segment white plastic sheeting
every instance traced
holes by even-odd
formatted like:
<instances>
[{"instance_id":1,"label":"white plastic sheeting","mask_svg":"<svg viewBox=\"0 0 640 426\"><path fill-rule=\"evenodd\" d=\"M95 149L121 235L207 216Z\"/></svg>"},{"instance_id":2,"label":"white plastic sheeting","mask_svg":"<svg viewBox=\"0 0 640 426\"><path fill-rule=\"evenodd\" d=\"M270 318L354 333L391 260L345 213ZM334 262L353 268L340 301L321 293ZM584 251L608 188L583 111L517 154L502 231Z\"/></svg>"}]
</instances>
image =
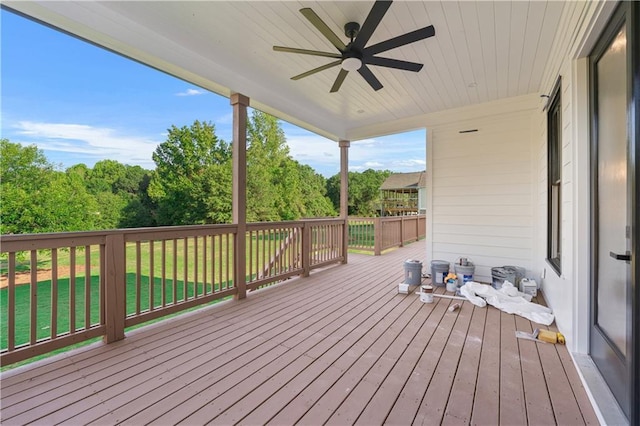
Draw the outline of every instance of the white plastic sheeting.
<instances>
[{"instance_id":1,"label":"white plastic sheeting","mask_svg":"<svg viewBox=\"0 0 640 426\"><path fill-rule=\"evenodd\" d=\"M507 313L521 316L540 324L549 325L554 322L554 316L551 309L531 302L531 295L519 292L513 284L508 281L504 281L501 289L497 290L488 285L470 281L460 288L460 293L476 306L485 307L487 303Z\"/></svg>"}]
</instances>

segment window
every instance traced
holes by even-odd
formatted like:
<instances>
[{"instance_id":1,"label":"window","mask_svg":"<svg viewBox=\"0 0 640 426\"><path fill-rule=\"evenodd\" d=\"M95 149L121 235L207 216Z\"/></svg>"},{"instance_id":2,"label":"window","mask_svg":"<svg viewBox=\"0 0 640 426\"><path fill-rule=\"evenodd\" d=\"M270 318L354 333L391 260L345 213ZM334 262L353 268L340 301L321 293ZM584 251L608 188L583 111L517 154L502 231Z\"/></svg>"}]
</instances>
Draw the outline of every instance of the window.
<instances>
[{"instance_id":1,"label":"window","mask_svg":"<svg viewBox=\"0 0 640 426\"><path fill-rule=\"evenodd\" d=\"M562 186L562 122L561 111L562 107L561 98L561 80L559 79L555 86L549 101L547 113L548 135L548 216L547 239L547 259L559 275L561 272L561 248Z\"/></svg>"}]
</instances>

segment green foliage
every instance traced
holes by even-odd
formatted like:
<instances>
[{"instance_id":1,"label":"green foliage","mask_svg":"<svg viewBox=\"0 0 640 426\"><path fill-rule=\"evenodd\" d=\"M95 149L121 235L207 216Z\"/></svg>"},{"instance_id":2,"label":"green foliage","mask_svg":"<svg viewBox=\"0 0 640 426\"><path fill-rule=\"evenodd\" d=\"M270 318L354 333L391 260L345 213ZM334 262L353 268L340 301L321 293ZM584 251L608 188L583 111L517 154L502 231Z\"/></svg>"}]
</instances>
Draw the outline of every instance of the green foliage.
<instances>
[{"instance_id":1,"label":"green foliage","mask_svg":"<svg viewBox=\"0 0 640 426\"><path fill-rule=\"evenodd\" d=\"M348 214L359 216L376 216L380 205L380 186L392 172L387 170L383 171L379 171L368 169L361 173L353 172L348 172ZM339 210L340 204L340 174L336 174L327 180L327 194L333 203L335 208Z\"/></svg>"},{"instance_id":2,"label":"green foliage","mask_svg":"<svg viewBox=\"0 0 640 426\"><path fill-rule=\"evenodd\" d=\"M46 159L42 152L34 146L25 147L10 142L3 138L0 142L0 182L2 197L2 208L0 212L0 233L7 234L54 232L93 229L95 224L96 202L86 190L81 178L58 171Z\"/></svg>"},{"instance_id":3,"label":"green foliage","mask_svg":"<svg viewBox=\"0 0 640 426\"><path fill-rule=\"evenodd\" d=\"M153 159L156 164L156 169L148 188L148 194L157 205L157 224L162 225L179 225L229 222L231 218L231 150L227 143L217 138L213 124L196 121L189 127L178 128L174 125L170 128L167 140L158 146L153 155Z\"/></svg>"},{"instance_id":4,"label":"green foliage","mask_svg":"<svg viewBox=\"0 0 640 426\"><path fill-rule=\"evenodd\" d=\"M300 200L304 201L304 205L302 213L302 217L312 218L313 217L327 217L336 216L337 212L327 195L326 180L323 176L315 172L313 168L307 165L303 165L296 162L298 173L300 180L300 187L301 193Z\"/></svg>"},{"instance_id":5,"label":"green foliage","mask_svg":"<svg viewBox=\"0 0 640 426\"><path fill-rule=\"evenodd\" d=\"M252 222L286 220L294 220L304 217L316 217L335 216L335 210L326 196L325 179L310 167L301 165L290 157L284 133L276 118L260 111L254 111L248 124L247 175L247 221Z\"/></svg>"},{"instance_id":6,"label":"green foliage","mask_svg":"<svg viewBox=\"0 0 640 426\"><path fill-rule=\"evenodd\" d=\"M91 168L83 164L72 165L64 172L57 170L35 145L26 147L2 139L2 155L0 165L0 177L2 185L1 233L30 233L212 223L227 223L231 221L232 181L231 146L216 136L214 125L196 120L191 126L170 127L166 141L159 145L153 154L156 170L148 171L138 166L129 166L114 160L101 160ZM336 210L327 195L328 186L325 178L311 168L292 159L279 121L275 117L254 110L247 125L247 218L249 222L291 220L307 217L336 216Z\"/></svg>"}]
</instances>

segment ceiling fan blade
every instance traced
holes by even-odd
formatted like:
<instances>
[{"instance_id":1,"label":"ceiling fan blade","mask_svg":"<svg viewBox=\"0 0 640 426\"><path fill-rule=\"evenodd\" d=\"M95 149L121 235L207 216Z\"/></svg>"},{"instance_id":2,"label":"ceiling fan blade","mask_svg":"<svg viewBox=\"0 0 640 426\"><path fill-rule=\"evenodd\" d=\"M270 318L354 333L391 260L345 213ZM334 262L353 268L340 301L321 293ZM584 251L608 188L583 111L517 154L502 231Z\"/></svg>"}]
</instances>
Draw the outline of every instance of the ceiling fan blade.
<instances>
[{"instance_id":1,"label":"ceiling fan blade","mask_svg":"<svg viewBox=\"0 0 640 426\"><path fill-rule=\"evenodd\" d=\"M377 0L374 4L354 41L353 47L361 51L366 45L375 30L391 5L392 1L388 0Z\"/></svg>"},{"instance_id":2,"label":"ceiling fan blade","mask_svg":"<svg viewBox=\"0 0 640 426\"><path fill-rule=\"evenodd\" d=\"M423 64L412 62L380 57L370 57L365 59L365 62L369 65L373 65L386 67L409 71L418 72L423 68Z\"/></svg>"},{"instance_id":3,"label":"ceiling fan blade","mask_svg":"<svg viewBox=\"0 0 640 426\"><path fill-rule=\"evenodd\" d=\"M348 71L343 69L341 69L333 85L330 90L330 94L331 93L337 92L340 88L346 77L348 73Z\"/></svg>"},{"instance_id":4,"label":"ceiling fan blade","mask_svg":"<svg viewBox=\"0 0 640 426\"><path fill-rule=\"evenodd\" d=\"M435 35L435 28L431 25L393 38L371 46L363 50L363 54L366 56L370 56L421 40Z\"/></svg>"},{"instance_id":5,"label":"ceiling fan blade","mask_svg":"<svg viewBox=\"0 0 640 426\"><path fill-rule=\"evenodd\" d=\"M285 47L281 46L273 46L273 50L275 51L293 53L304 54L308 55L325 57L336 58L341 58L342 56L341 54L326 52L311 50Z\"/></svg>"},{"instance_id":6,"label":"ceiling fan blade","mask_svg":"<svg viewBox=\"0 0 640 426\"><path fill-rule=\"evenodd\" d=\"M367 66L364 64L357 70L360 74L369 84L375 91L379 90L383 88L383 86L379 80L375 76Z\"/></svg>"},{"instance_id":7,"label":"ceiling fan blade","mask_svg":"<svg viewBox=\"0 0 640 426\"><path fill-rule=\"evenodd\" d=\"M343 51L346 49L346 45L342 41L325 23L312 9L308 8L304 8L299 11L327 38L338 50Z\"/></svg>"},{"instance_id":8,"label":"ceiling fan blade","mask_svg":"<svg viewBox=\"0 0 640 426\"><path fill-rule=\"evenodd\" d=\"M338 65L342 62L339 60L340 61L335 61L316 68L301 74L300 74L290 78L293 80L298 80L300 79L316 73L333 67Z\"/></svg>"}]
</instances>

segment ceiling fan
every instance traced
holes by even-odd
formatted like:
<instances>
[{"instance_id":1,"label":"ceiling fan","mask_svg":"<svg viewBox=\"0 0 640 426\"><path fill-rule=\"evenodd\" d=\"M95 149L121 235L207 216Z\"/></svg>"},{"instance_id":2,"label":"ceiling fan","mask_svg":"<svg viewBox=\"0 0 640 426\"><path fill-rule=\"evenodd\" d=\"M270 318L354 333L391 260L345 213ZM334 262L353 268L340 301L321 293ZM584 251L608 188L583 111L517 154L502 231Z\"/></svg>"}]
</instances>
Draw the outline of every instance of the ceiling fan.
<instances>
[{"instance_id":1,"label":"ceiling fan","mask_svg":"<svg viewBox=\"0 0 640 426\"><path fill-rule=\"evenodd\" d=\"M349 22L344 25L344 32L351 42L345 44L312 9L306 7L299 10L332 44L340 53L327 52L279 46L274 46L273 50L277 51L333 58L337 60L292 77L291 80L297 80L327 69L340 65L341 69L330 91L332 93L339 90L349 71L357 71L375 91L380 90L383 86L367 65L373 65L415 72L422 70L423 64L412 62L376 56L378 54L411 43L434 36L436 31L432 25L401 35L367 47L367 43L391 5L391 0L377 0L370 11L362 26L355 22Z\"/></svg>"}]
</instances>

